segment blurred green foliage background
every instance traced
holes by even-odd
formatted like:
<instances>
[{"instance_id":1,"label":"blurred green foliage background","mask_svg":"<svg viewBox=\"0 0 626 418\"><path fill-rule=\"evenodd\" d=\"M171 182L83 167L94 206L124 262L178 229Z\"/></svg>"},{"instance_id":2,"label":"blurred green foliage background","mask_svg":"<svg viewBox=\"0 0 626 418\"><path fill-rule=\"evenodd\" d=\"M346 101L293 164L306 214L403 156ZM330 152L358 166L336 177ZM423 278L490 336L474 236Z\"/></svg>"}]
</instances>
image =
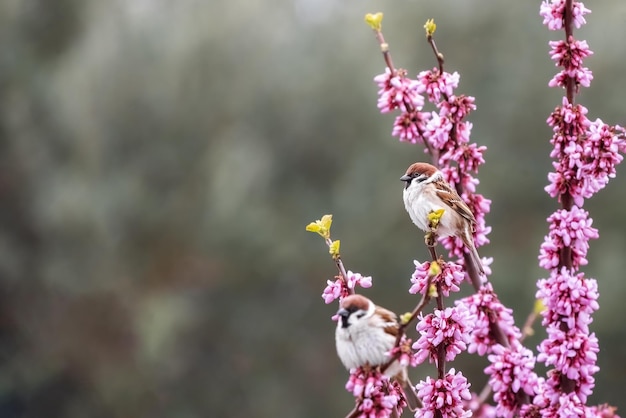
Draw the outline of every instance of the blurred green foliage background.
<instances>
[{"instance_id":1,"label":"blurred green foliage background","mask_svg":"<svg viewBox=\"0 0 626 418\"><path fill-rule=\"evenodd\" d=\"M558 205L543 192L550 167L547 116L561 101L562 91L546 87L556 70L548 57L548 40L563 37L542 27L538 2L437 1L255 0L3 0L0 11L0 417L342 417L354 400L343 388L347 376L334 353L334 305L325 306L319 294L336 271L321 240L303 227L326 212L334 214L333 238L340 239L346 267L374 277L374 287L363 293L399 313L412 309L417 299L407 293L414 260L427 257L422 239L403 210L399 177L410 163L425 158L420 148L390 138L392 116L377 113L374 76L385 70L377 44L362 18L366 12L385 11L383 29L397 65L413 74L436 65L421 28L427 17L438 23L436 38L449 70L462 73L459 92L475 96L478 109L472 116L474 141L488 146L479 191L494 201L487 222L492 225L491 244L480 251L495 258L492 280L503 302L514 309L519 326L533 307L536 279L547 275L537 265L538 248L547 230L545 219ZM587 205L602 236L592 244L586 273L599 280L601 306L592 325L602 344L593 403L608 402L625 409L626 275L626 167L621 166L618 177ZM579 96L594 118L625 125L626 3L616 0L587 3L593 12L578 37L587 39L595 53L586 63L594 72L594 83ZM485 359L463 355L455 365L469 375L475 391L483 387ZM432 365L417 368L413 381L433 372ZM538 326L536 335L527 341L533 349L544 335Z\"/></svg>"}]
</instances>

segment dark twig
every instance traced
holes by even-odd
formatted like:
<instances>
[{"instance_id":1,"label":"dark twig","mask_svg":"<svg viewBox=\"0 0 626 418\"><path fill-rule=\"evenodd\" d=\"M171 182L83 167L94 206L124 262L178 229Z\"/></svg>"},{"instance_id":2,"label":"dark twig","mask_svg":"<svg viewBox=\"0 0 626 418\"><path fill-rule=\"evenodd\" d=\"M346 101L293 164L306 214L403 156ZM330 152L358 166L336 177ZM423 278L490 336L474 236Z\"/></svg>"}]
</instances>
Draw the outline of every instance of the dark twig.
<instances>
[{"instance_id":1,"label":"dark twig","mask_svg":"<svg viewBox=\"0 0 626 418\"><path fill-rule=\"evenodd\" d=\"M348 290L350 294L355 294L354 289L351 289L347 287L348 282L347 277L347 273L344 265L339 254L333 257L333 258L343 281L345 285L345 288L348 289ZM329 248L332 244L333 242L330 238L325 238L325 241Z\"/></svg>"}]
</instances>

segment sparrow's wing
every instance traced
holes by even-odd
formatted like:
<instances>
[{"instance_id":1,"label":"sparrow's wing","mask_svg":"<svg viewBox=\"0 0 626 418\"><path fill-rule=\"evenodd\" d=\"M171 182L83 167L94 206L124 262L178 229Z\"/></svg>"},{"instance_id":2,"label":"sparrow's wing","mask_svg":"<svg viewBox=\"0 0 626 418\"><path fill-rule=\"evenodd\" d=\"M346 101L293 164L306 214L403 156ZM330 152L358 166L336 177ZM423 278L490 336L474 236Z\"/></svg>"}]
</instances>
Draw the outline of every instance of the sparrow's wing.
<instances>
[{"instance_id":1,"label":"sparrow's wing","mask_svg":"<svg viewBox=\"0 0 626 418\"><path fill-rule=\"evenodd\" d=\"M388 333L392 335L397 336L399 330L399 326L396 314L384 308L377 306L375 312L377 314L382 318L385 325L384 330Z\"/></svg>"},{"instance_id":2,"label":"sparrow's wing","mask_svg":"<svg viewBox=\"0 0 626 418\"><path fill-rule=\"evenodd\" d=\"M475 217L467 205L458 194L446 181L440 181L435 184L437 197L438 197L449 206L453 210L471 223L472 229L476 221Z\"/></svg>"}]
</instances>

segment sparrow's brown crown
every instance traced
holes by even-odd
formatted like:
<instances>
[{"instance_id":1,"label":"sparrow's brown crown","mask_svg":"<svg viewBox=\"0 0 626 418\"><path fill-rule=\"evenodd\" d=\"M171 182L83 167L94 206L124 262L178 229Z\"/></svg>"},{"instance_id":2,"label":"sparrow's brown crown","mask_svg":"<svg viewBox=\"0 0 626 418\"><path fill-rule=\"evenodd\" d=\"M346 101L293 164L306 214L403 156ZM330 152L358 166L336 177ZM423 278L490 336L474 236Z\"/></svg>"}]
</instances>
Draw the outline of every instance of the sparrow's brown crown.
<instances>
[{"instance_id":1,"label":"sparrow's brown crown","mask_svg":"<svg viewBox=\"0 0 626 418\"><path fill-rule=\"evenodd\" d=\"M369 307L370 300L362 295L354 294L345 297L341 300L340 307L349 311L352 312L359 310L367 311Z\"/></svg>"}]
</instances>

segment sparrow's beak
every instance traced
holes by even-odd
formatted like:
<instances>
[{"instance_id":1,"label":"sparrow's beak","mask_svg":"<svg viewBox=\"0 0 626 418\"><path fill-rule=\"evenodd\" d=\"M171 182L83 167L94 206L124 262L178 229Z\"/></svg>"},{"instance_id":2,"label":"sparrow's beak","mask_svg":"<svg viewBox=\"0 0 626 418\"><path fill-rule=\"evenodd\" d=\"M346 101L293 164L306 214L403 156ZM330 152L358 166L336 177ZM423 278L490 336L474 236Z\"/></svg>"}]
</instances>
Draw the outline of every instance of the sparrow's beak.
<instances>
[{"instance_id":1,"label":"sparrow's beak","mask_svg":"<svg viewBox=\"0 0 626 418\"><path fill-rule=\"evenodd\" d=\"M342 328L347 328L350 324L348 323L348 319L350 315L350 312L347 310L343 308L341 308L337 313L338 316L340 317L342 325Z\"/></svg>"},{"instance_id":2,"label":"sparrow's beak","mask_svg":"<svg viewBox=\"0 0 626 418\"><path fill-rule=\"evenodd\" d=\"M408 182L412 180L411 176L405 174L401 177L400 178L401 182L402 181Z\"/></svg>"}]
</instances>

